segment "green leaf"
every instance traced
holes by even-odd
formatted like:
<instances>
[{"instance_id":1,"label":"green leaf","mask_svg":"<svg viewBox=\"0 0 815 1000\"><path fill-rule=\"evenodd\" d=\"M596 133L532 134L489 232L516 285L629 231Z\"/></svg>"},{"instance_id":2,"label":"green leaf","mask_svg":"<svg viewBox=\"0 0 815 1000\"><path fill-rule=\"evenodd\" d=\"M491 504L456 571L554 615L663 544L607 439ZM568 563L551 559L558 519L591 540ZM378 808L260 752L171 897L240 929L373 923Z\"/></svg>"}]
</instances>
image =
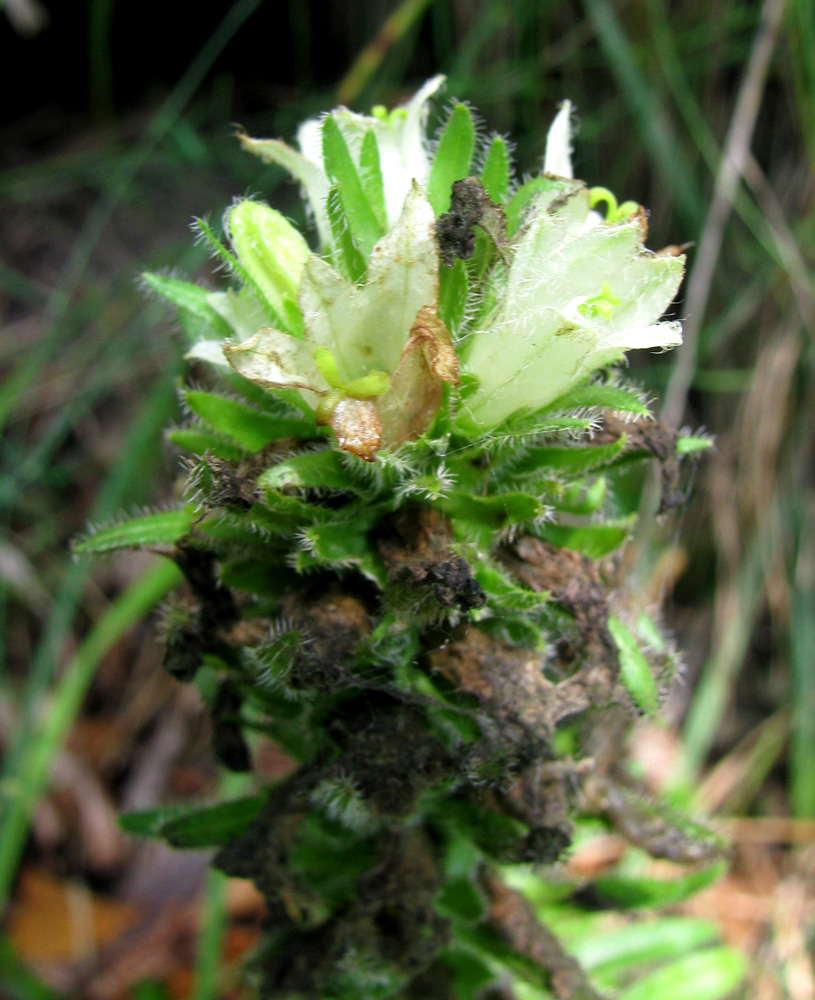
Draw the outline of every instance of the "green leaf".
<instances>
[{"instance_id":1,"label":"green leaf","mask_svg":"<svg viewBox=\"0 0 815 1000\"><path fill-rule=\"evenodd\" d=\"M360 517L353 522L327 523L313 525L303 530L301 537L303 551L298 553L295 565L298 570L303 571L317 566L356 567L371 578L380 582L384 582L384 570L377 552L366 537L364 517Z\"/></svg>"},{"instance_id":2,"label":"green leaf","mask_svg":"<svg viewBox=\"0 0 815 1000\"><path fill-rule=\"evenodd\" d=\"M172 546L191 530L196 516L193 509L184 509L153 513L130 519L121 523L97 529L90 528L90 534L74 543L72 548L75 555L97 554L126 548L163 547Z\"/></svg>"},{"instance_id":3,"label":"green leaf","mask_svg":"<svg viewBox=\"0 0 815 1000\"><path fill-rule=\"evenodd\" d=\"M608 628L618 650L621 680L639 708L648 714L656 714L659 702L658 691L651 668L636 639L620 619L611 614L608 619Z\"/></svg>"},{"instance_id":4,"label":"green leaf","mask_svg":"<svg viewBox=\"0 0 815 1000\"><path fill-rule=\"evenodd\" d=\"M533 521L542 516L544 508L537 498L529 494L515 492L486 497L476 496L460 492L453 492L447 498L437 501L436 506L454 520L454 530L464 527L466 534L468 529L474 529L482 545L489 546L495 533L511 525Z\"/></svg>"},{"instance_id":5,"label":"green leaf","mask_svg":"<svg viewBox=\"0 0 815 1000\"><path fill-rule=\"evenodd\" d=\"M185 331L192 340L197 339L209 328L222 339L232 335L232 330L226 322L207 301L208 290L189 282L149 272L142 275L143 282L155 293L172 304L178 309L179 319Z\"/></svg>"},{"instance_id":6,"label":"green leaf","mask_svg":"<svg viewBox=\"0 0 815 1000\"><path fill-rule=\"evenodd\" d=\"M483 995L484 987L495 982L496 977L487 964L477 955L470 951L460 948L452 947L441 951L440 957L444 965L448 967L452 973L455 997L459 1000L475 1000ZM455 930L453 934L455 942Z\"/></svg>"},{"instance_id":7,"label":"green leaf","mask_svg":"<svg viewBox=\"0 0 815 1000\"><path fill-rule=\"evenodd\" d=\"M694 454L710 450L714 447L714 441L708 438L688 436L678 438L676 445L676 455L683 455Z\"/></svg>"},{"instance_id":8,"label":"green leaf","mask_svg":"<svg viewBox=\"0 0 815 1000\"><path fill-rule=\"evenodd\" d=\"M482 170L481 177L482 186L491 200L498 204L504 204L508 196L510 175L509 153L506 142L501 136L496 135L493 139L487 153Z\"/></svg>"},{"instance_id":9,"label":"green leaf","mask_svg":"<svg viewBox=\"0 0 815 1000\"><path fill-rule=\"evenodd\" d=\"M617 548L628 538L634 518L627 518L623 521L615 523L591 524L577 527L555 524L543 524L536 533L544 540L556 546L573 550L595 559L603 558Z\"/></svg>"},{"instance_id":10,"label":"green leaf","mask_svg":"<svg viewBox=\"0 0 815 1000\"><path fill-rule=\"evenodd\" d=\"M266 795L256 795L204 807L175 805L126 814L120 817L119 823L126 832L139 836L167 840L173 847L196 848L221 846L241 835L259 814L266 801Z\"/></svg>"},{"instance_id":11,"label":"green leaf","mask_svg":"<svg viewBox=\"0 0 815 1000\"><path fill-rule=\"evenodd\" d=\"M466 105L460 103L455 105L446 125L438 145L431 169L427 187L427 194L436 216L449 212L453 182L468 177L473 154L475 138L475 130L471 114Z\"/></svg>"},{"instance_id":12,"label":"green leaf","mask_svg":"<svg viewBox=\"0 0 815 1000\"><path fill-rule=\"evenodd\" d=\"M628 908L654 908L676 905L715 882L727 869L728 863L723 860L714 864L694 870L689 873L670 880L665 880L628 874L608 874L594 879L592 883L601 894L621 906Z\"/></svg>"},{"instance_id":13,"label":"green leaf","mask_svg":"<svg viewBox=\"0 0 815 1000\"><path fill-rule=\"evenodd\" d=\"M466 877L460 877L446 882L435 902L435 906L443 914L471 923L478 921L483 916L485 909L484 900L470 879Z\"/></svg>"},{"instance_id":14,"label":"green leaf","mask_svg":"<svg viewBox=\"0 0 815 1000\"><path fill-rule=\"evenodd\" d=\"M572 483L566 486L560 494L556 492L553 501L558 510L579 515L589 515L597 512L602 506L606 498L608 490L608 484L606 479L600 475L587 489L584 482Z\"/></svg>"},{"instance_id":15,"label":"green leaf","mask_svg":"<svg viewBox=\"0 0 815 1000\"><path fill-rule=\"evenodd\" d=\"M161 830L164 824L183 815L190 807L182 804L175 804L122 814L118 818L119 825L125 832L134 836L157 839L161 837Z\"/></svg>"},{"instance_id":16,"label":"green leaf","mask_svg":"<svg viewBox=\"0 0 815 1000\"><path fill-rule=\"evenodd\" d=\"M663 917L655 920L641 921L600 934L589 934L584 939L570 943L570 951L587 971L597 972L601 971L607 975L628 970L639 964L650 963L676 956L683 956L703 945L709 944L718 938L718 929L715 922L684 917Z\"/></svg>"},{"instance_id":17,"label":"green leaf","mask_svg":"<svg viewBox=\"0 0 815 1000\"><path fill-rule=\"evenodd\" d=\"M179 448L196 455L201 456L208 453L228 461L239 461L247 456L248 452L229 439L211 431L200 428L176 428L166 433L167 439Z\"/></svg>"},{"instance_id":18,"label":"green leaf","mask_svg":"<svg viewBox=\"0 0 815 1000\"><path fill-rule=\"evenodd\" d=\"M258 480L258 487L276 490L283 490L291 488L315 488L345 492L353 491L356 485L355 478L348 470L338 453L330 449L315 452L283 460L263 473Z\"/></svg>"},{"instance_id":19,"label":"green leaf","mask_svg":"<svg viewBox=\"0 0 815 1000\"><path fill-rule=\"evenodd\" d=\"M198 390L187 390L185 394L185 401L190 410L206 422L213 429L229 436L248 452L255 453L278 438L292 437L308 439L319 436L316 427L296 418L277 417L260 412L245 404L219 395Z\"/></svg>"},{"instance_id":20,"label":"green leaf","mask_svg":"<svg viewBox=\"0 0 815 1000\"><path fill-rule=\"evenodd\" d=\"M322 128L322 148L326 172L335 184L354 243L366 261L369 257L374 245L383 234L383 230L378 221L373 207L366 194L344 137L332 115L328 115L324 120Z\"/></svg>"},{"instance_id":21,"label":"green leaf","mask_svg":"<svg viewBox=\"0 0 815 1000\"><path fill-rule=\"evenodd\" d=\"M474 577L487 594L491 607L502 610L520 612L532 612L540 610L550 599L549 592L536 592L520 586L507 574L495 565L485 560L480 560L474 565L473 572Z\"/></svg>"},{"instance_id":22,"label":"green leaf","mask_svg":"<svg viewBox=\"0 0 815 1000\"><path fill-rule=\"evenodd\" d=\"M384 187L379 152L379 147L373 129L368 129L365 133L360 149L359 166L359 176L366 197L374 213L380 230L384 232L386 228L386 210L384 194Z\"/></svg>"},{"instance_id":23,"label":"green leaf","mask_svg":"<svg viewBox=\"0 0 815 1000\"><path fill-rule=\"evenodd\" d=\"M258 795L229 801L201 809L194 809L164 823L161 829L161 837L165 839L174 847L187 849L223 846L241 835L260 813L266 801L266 796Z\"/></svg>"},{"instance_id":24,"label":"green leaf","mask_svg":"<svg viewBox=\"0 0 815 1000\"><path fill-rule=\"evenodd\" d=\"M629 413L645 417L650 416L650 411L638 394L630 390L615 386L601 385L583 385L571 390L548 404L543 412L567 411L587 407L606 409Z\"/></svg>"},{"instance_id":25,"label":"green leaf","mask_svg":"<svg viewBox=\"0 0 815 1000\"><path fill-rule=\"evenodd\" d=\"M572 476L607 465L626 448L627 438L624 434L618 440L606 445L584 444L566 448L562 447L543 447L531 448L519 459L509 461L508 466L513 476L527 478L542 469L564 472Z\"/></svg>"},{"instance_id":26,"label":"green leaf","mask_svg":"<svg viewBox=\"0 0 815 1000\"><path fill-rule=\"evenodd\" d=\"M452 267L442 266L439 271L439 316L454 336L459 332L464 319L467 300L469 279L468 272L463 260L457 258Z\"/></svg>"},{"instance_id":27,"label":"green leaf","mask_svg":"<svg viewBox=\"0 0 815 1000\"><path fill-rule=\"evenodd\" d=\"M732 948L719 947L686 956L648 975L618 994L618 1000L716 1000L730 996L743 980L746 972L747 961L744 955Z\"/></svg>"}]
</instances>

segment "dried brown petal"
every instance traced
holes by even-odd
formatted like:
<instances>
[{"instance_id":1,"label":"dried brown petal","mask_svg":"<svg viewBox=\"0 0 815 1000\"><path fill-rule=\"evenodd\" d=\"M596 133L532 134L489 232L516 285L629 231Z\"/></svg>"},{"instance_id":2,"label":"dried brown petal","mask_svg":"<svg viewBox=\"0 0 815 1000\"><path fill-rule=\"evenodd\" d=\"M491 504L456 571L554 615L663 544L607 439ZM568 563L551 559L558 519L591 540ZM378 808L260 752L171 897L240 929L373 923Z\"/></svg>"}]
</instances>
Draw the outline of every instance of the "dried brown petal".
<instances>
[{"instance_id":1,"label":"dried brown petal","mask_svg":"<svg viewBox=\"0 0 815 1000\"><path fill-rule=\"evenodd\" d=\"M418 312L398 366L391 379L391 390L376 401L382 427L383 445L395 447L405 442L418 439L428 428L439 408L441 400L442 381L458 383L458 361L449 332L437 314L435 304L421 307Z\"/></svg>"},{"instance_id":2,"label":"dried brown petal","mask_svg":"<svg viewBox=\"0 0 815 1000\"><path fill-rule=\"evenodd\" d=\"M346 397L337 404L331 416L329 423L341 448L354 454L366 461L374 461L382 442L382 430L376 406L370 401Z\"/></svg>"}]
</instances>

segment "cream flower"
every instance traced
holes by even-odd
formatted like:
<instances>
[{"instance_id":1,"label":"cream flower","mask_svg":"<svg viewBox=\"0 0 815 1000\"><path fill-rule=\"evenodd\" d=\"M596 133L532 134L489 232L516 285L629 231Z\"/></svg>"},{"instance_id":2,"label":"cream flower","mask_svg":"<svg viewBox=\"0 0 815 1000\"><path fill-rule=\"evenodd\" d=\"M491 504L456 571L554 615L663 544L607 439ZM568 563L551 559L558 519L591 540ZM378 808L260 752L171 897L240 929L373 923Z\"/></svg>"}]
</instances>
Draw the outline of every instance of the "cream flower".
<instances>
[{"instance_id":1,"label":"cream flower","mask_svg":"<svg viewBox=\"0 0 815 1000\"><path fill-rule=\"evenodd\" d=\"M226 344L223 349L229 364L243 376L271 389L297 389L314 409L318 422L330 424L342 447L370 461L382 446L393 447L422 435L439 407L442 381L458 381L458 362L447 331L437 315L439 266L433 210L423 192L414 184L405 200L401 216L393 229L373 247L364 285L348 282L329 263L313 254L304 262L297 300L304 324L303 339L265 325L246 340Z\"/></svg>"}]
</instances>

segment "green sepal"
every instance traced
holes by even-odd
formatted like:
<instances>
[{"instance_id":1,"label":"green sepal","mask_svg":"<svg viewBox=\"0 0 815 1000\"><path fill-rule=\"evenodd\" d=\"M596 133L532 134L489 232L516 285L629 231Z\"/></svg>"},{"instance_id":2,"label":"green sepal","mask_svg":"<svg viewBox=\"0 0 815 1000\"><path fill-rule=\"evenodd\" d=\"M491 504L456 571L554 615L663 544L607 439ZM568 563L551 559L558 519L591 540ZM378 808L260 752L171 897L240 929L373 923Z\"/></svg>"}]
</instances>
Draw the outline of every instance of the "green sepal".
<instances>
[{"instance_id":1,"label":"green sepal","mask_svg":"<svg viewBox=\"0 0 815 1000\"><path fill-rule=\"evenodd\" d=\"M501 136L495 135L491 142L485 158L481 173L481 183L490 200L498 204L504 204L508 197L510 174L510 166L509 151L505 141Z\"/></svg>"},{"instance_id":2,"label":"green sepal","mask_svg":"<svg viewBox=\"0 0 815 1000\"><path fill-rule=\"evenodd\" d=\"M427 186L427 195L437 217L447 212L450 208L453 183L468 176L473 155L475 139L475 129L471 114L466 105L460 103L455 105L442 134L433 161Z\"/></svg>"},{"instance_id":3,"label":"green sepal","mask_svg":"<svg viewBox=\"0 0 815 1000\"><path fill-rule=\"evenodd\" d=\"M193 341L198 339L209 329L220 338L227 338L233 334L229 325L207 301L209 291L193 283L149 272L142 274L143 283L152 291L176 307L180 322L185 332Z\"/></svg>"},{"instance_id":4,"label":"green sepal","mask_svg":"<svg viewBox=\"0 0 815 1000\"><path fill-rule=\"evenodd\" d=\"M164 807L126 814L119 818L120 825L126 832L139 836L165 840L173 846L179 848L199 848L223 846L242 834L258 816L267 800L265 795L256 795L204 807Z\"/></svg>"},{"instance_id":5,"label":"green sepal","mask_svg":"<svg viewBox=\"0 0 815 1000\"><path fill-rule=\"evenodd\" d=\"M549 523L542 525L535 533L545 541L556 546L576 551L593 559L603 558L620 546L627 538L633 525L633 516L614 523L590 524L576 527Z\"/></svg>"},{"instance_id":6,"label":"green sepal","mask_svg":"<svg viewBox=\"0 0 815 1000\"><path fill-rule=\"evenodd\" d=\"M559 192L565 188L563 182L546 176L540 176L531 179L519 187L506 207L507 229L509 237L514 236L521 224L525 218L526 212L536 197L545 193Z\"/></svg>"},{"instance_id":7,"label":"green sepal","mask_svg":"<svg viewBox=\"0 0 815 1000\"><path fill-rule=\"evenodd\" d=\"M638 908L653 908L678 905L698 892L711 885L727 871L728 863L725 859L713 864L697 869L673 879L666 880L630 874L611 874L600 876L593 880L592 884L600 894L620 906L631 909Z\"/></svg>"},{"instance_id":8,"label":"green sepal","mask_svg":"<svg viewBox=\"0 0 815 1000\"><path fill-rule=\"evenodd\" d=\"M363 190L375 216L380 230L384 232L387 224L384 188L378 144L373 129L368 129L365 133L360 147L359 162L359 175Z\"/></svg>"},{"instance_id":9,"label":"green sepal","mask_svg":"<svg viewBox=\"0 0 815 1000\"><path fill-rule=\"evenodd\" d=\"M439 303L438 312L440 317L452 334L456 336L460 330L464 319L467 302L469 279L467 269L463 260L457 258L452 267L442 266L439 271Z\"/></svg>"},{"instance_id":10,"label":"green sepal","mask_svg":"<svg viewBox=\"0 0 815 1000\"><path fill-rule=\"evenodd\" d=\"M127 548L166 548L172 546L190 531L196 519L196 512L190 508L153 513L132 518L117 524L97 529L90 528L90 533L73 543L72 550L75 555L98 554Z\"/></svg>"},{"instance_id":11,"label":"green sepal","mask_svg":"<svg viewBox=\"0 0 815 1000\"><path fill-rule=\"evenodd\" d=\"M332 260L338 271L350 282L359 283L364 279L367 269L366 260L355 242L341 199L338 186L334 184L329 190L326 202L326 211L334 244Z\"/></svg>"},{"instance_id":12,"label":"green sepal","mask_svg":"<svg viewBox=\"0 0 815 1000\"><path fill-rule=\"evenodd\" d=\"M172 429L166 434L166 438L179 448L194 455L201 456L208 454L227 461L239 461L247 456L249 452L228 438L209 430L196 427L186 427Z\"/></svg>"},{"instance_id":13,"label":"green sepal","mask_svg":"<svg viewBox=\"0 0 815 1000\"><path fill-rule=\"evenodd\" d=\"M659 707L659 694L652 670L636 639L622 621L614 615L608 617L608 628L617 648L621 680L638 707L647 714L654 715Z\"/></svg>"},{"instance_id":14,"label":"green sepal","mask_svg":"<svg viewBox=\"0 0 815 1000\"><path fill-rule=\"evenodd\" d=\"M335 184L354 243L366 261L369 257L374 245L383 234L384 227L378 222L374 208L368 198L344 137L332 115L328 115L324 120L322 128L322 149L326 173Z\"/></svg>"},{"instance_id":15,"label":"green sepal","mask_svg":"<svg viewBox=\"0 0 815 1000\"><path fill-rule=\"evenodd\" d=\"M187 390L184 396L188 408L215 430L227 435L248 452L255 453L272 442L281 438L292 437L308 440L320 436L315 426L297 418L276 417L256 410L245 404L219 395L198 390Z\"/></svg>"},{"instance_id":16,"label":"green sepal","mask_svg":"<svg viewBox=\"0 0 815 1000\"><path fill-rule=\"evenodd\" d=\"M286 321L264 294L262 290L235 254L228 249L215 233L207 219L197 218L193 224L199 235L200 240L207 244L214 258L220 261L224 268L245 285L273 326L293 334L295 332L289 329ZM230 336L235 331L230 331Z\"/></svg>"},{"instance_id":17,"label":"green sepal","mask_svg":"<svg viewBox=\"0 0 815 1000\"><path fill-rule=\"evenodd\" d=\"M226 212L225 226L234 250L242 266L277 315L283 318L285 331L300 338L303 333L303 318L297 305L297 290L305 261L310 255L309 247L297 229L278 212L263 202L243 198Z\"/></svg>"}]
</instances>

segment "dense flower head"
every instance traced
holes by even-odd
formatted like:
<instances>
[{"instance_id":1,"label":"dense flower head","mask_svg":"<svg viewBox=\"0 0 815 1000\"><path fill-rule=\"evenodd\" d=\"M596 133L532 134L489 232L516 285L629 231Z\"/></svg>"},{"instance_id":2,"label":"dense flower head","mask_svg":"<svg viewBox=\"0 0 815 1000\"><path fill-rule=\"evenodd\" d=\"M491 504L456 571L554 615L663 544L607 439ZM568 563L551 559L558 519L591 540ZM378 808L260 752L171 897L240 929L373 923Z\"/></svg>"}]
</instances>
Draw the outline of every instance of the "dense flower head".
<instances>
[{"instance_id":1,"label":"dense flower head","mask_svg":"<svg viewBox=\"0 0 815 1000\"><path fill-rule=\"evenodd\" d=\"M303 188L320 246L316 254L285 217L259 200L243 199L227 210L224 227L239 288L207 295L207 302L232 335L225 342L202 338L189 353L232 369L271 390L296 390L320 423L331 425L340 446L366 460L429 433L441 408L452 408L447 432L469 437L487 434L518 413L535 413L634 348L669 348L681 342L680 324L660 320L674 298L683 273L684 258L647 251L645 211L633 202L618 206L609 191L589 188L571 175L571 106L565 102L549 130L542 173L520 185L512 178L508 146L499 135L480 147L470 108L456 102L436 143L429 142L425 128L430 99L442 88L442 76L428 81L404 107L365 116L341 108L300 126L296 149L280 141L240 137L246 149L287 169ZM601 202L607 205L605 218L595 210Z\"/></svg>"}]
</instances>

